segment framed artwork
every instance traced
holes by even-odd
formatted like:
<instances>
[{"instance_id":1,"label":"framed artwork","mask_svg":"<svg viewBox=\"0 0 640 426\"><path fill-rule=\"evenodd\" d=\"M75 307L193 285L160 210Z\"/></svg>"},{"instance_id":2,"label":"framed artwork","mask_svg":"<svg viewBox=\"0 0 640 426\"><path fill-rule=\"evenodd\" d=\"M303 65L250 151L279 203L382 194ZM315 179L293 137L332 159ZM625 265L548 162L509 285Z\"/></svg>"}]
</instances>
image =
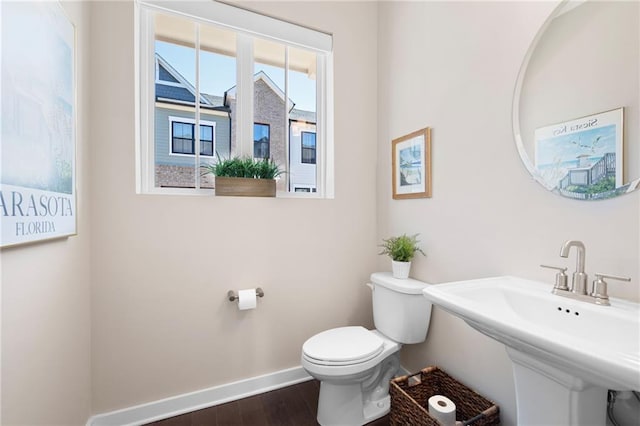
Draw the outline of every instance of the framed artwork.
<instances>
[{"instance_id":1,"label":"framed artwork","mask_svg":"<svg viewBox=\"0 0 640 426\"><path fill-rule=\"evenodd\" d=\"M547 188L575 198L588 199L598 198L624 185L623 164L623 108L599 113L535 129L535 147L534 166L539 179Z\"/></svg>"},{"instance_id":2,"label":"framed artwork","mask_svg":"<svg viewBox=\"0 0 640 426\"><path fill-rule=\"evenodd\" d=\"M396 139L392 140L392 175L393 199L431 198L431 145L430 128L427 127Z\"/></svg>"},{"instance_id":3,"label":"framed artwork","mask_svg":"<svg viewBox=\"0 0 640 426\"><path fill-rule=\"evenodd\" d=\"M1 77L2 113L0 140L0 246L4 247L76 235L76 154L75 29L59 2L1 2L1 20L2 56Z\"/></svg>"}]
</instances>

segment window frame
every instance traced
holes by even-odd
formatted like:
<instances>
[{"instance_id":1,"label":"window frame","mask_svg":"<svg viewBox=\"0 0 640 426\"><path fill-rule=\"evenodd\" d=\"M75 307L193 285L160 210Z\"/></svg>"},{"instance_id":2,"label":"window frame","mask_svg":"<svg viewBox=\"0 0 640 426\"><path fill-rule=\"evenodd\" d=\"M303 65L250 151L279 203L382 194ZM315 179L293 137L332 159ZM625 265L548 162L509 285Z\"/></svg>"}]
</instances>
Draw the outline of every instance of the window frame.
<instances>
[{"instance_id":1,"label":"window frame","mask_svg":"<svg viewBox=\"0 0 640 426\"><path fill-rule=\"evenodd\" d=\"M189 124L193 125L195 131L196 120L188 117L170 116L168 117L169 125L169 156L186 157L196 157L195 151L194 149L194 154L177 153L173 151L173 124L177 122L178 123ZM205 120L199 120L199 126L207 126L212 128L212 155L209 155L200 153L199 155L208 158L215 158L216 146L216 122ZM194 134L193 142L195 146L196 139L201 143L203 141L198 137L197 139Z\"/></svg>"},{"instance_id":2,"label":"window frame","mask_svg":"<svg viewBox=\"0 0 640 426\"><path fill-rule=\"evenodd\" d=\"M255 130L255 126L265 126L267 129L267 153L268 153L267 157L256 157L255 154L255 145L257 141L255 139L255 131L253 133L253 148L252 157L255 159L268 159L270 158L271 150L271 127L269 123L254 122L253 125L253 129Z\"/></svg>"},{"instance_id":3,"label":"window frame","mask_svg":"<svg viewBox=\"0 0 640 426\"><path fill-rule=\"evenodd\" d=\"M290 47L306 49L316 53L316 180L318 189L312 198L335 198L334 168L333 77L333 42L332 35L218 2L188 2L153 0L139 0L134 3L134 19L137 24L134 31L135 60L136 166L136 193L141 194L169 194L210 195L212 190L199 188L199 173L196 173L196 189L161 188L155 186L155 145L153 128L155 113L155 86L157 75L155 56L155 40L154 13L174 14L198 24L213 25L236 32L237 64L237 140L242 141L235 155L251 156L253 151L253 38L262 38L278 42ZM277 197L299 197L295 192L279 192ZM200 122L199 102L195 102L196 124ZM195 168L200 164L197 151ZM196 93L200 92L196 81ZM288 169L288 161L284 168Z\"/></svg>"}]
</instances>

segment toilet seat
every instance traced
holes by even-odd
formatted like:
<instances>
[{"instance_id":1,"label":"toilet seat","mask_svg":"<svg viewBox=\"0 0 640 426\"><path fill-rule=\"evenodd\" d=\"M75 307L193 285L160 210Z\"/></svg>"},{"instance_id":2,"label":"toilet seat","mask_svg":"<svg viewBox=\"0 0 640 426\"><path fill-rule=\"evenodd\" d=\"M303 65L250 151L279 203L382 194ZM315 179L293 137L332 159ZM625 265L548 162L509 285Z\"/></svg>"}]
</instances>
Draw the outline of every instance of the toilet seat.
<instances>
[{"instance_id":1,"label":"toilet seat","mask_svg":"<svg viewBox=\"0 0 640 426\"><path fill-rule=\"evenodd\" d=\"M316 364L330 366L345 366L363 363L376 357L384 350L384 340L374 333L360 326L351 326L332 329L322 332L312 337L305 342L302 349L304 357L310 362Z\"/></svg>"}]
</instances>

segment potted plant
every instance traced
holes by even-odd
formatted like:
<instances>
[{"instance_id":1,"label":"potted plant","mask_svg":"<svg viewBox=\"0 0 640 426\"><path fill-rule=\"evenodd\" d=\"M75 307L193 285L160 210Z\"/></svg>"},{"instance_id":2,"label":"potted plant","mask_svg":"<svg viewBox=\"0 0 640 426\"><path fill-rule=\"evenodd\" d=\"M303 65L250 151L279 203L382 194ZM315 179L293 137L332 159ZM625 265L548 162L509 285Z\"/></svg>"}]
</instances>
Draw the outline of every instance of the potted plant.
<instances>
[{"instance_id":1,"label":"potted plant","mask_svg":"<svg viewBox=\"0 0 640 426\"><path fill-rule=\"evenodd\" d=\"M272 159L259 159L235 157L222 160L219 156L216 163L202 166L203 171L203 175L210 174L215 175L215 194L218 196L245 196L268 197L275 197L276 193L276 178L284 173Z\"/></svg>"},{"instance_id":2,"label":"potted plant","mask_svg":"<svg viewBox=\"0 0 640 426\"><path fill-rule=\"evenodd\" d=\"M418 245L417 234L411 236L403 235L386 239L383 239L383 244L379 246L383 249L379 254L382 255L388 255L392 260L392 269L393 277L401 279L406 279L409 275L412 260L417 252L427 256Z\"/></svg>"}]
</instances>

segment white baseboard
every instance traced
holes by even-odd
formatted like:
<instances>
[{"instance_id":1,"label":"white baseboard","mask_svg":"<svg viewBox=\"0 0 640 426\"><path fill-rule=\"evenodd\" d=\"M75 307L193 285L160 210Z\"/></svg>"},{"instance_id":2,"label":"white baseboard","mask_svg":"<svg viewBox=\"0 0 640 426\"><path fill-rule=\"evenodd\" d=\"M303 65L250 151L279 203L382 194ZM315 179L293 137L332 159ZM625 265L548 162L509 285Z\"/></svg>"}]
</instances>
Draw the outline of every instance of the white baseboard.
<instances>
[{"instance_id":1,"label":"white baseboard","mask_svg":"<svg viewBox=\"0 0 640 426\"><path fill-rule=\"evenodd\" d=\"M136 426L164 419L197 410L214 406L299 383L312 379L301 366L289 369L209 388L156 401L119 410L93 416L87 421L87 426Z\"/></svg>"}]
</instances>

